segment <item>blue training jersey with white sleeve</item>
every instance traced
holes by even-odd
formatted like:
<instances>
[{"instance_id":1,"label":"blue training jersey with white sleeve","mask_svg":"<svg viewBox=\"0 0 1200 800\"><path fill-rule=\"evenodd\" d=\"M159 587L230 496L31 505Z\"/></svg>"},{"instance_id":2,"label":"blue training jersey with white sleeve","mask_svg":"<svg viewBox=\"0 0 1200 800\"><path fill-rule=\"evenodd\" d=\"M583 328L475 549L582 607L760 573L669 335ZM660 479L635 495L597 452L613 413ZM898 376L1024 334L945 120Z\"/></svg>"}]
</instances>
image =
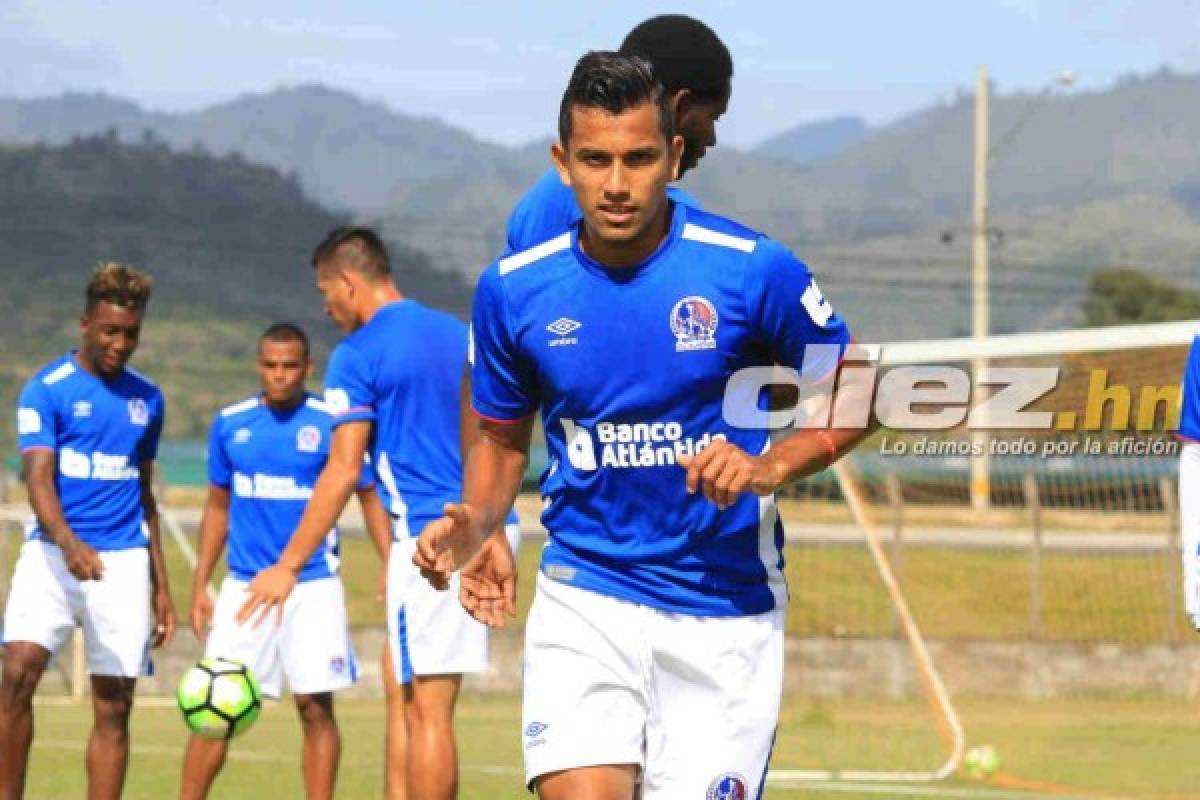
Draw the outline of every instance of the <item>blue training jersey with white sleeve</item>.
<instances>
[{"instance_id":1,"label":"blue training jersey with white sleeve","mask_svg":"<svg viewBox=\"0 0 1200 800\"><path fill-rule=\"evenodd\" d=\"M1181 414L1179 428L1177 432L1180 437L1200 443L1200 334L1194 340L1190 348L1182 384Z\"/></svg>"},{"instance_id":2,"label":"blue training jersey with white sleeve","mask_svg":"<svg viewBox=\"0 0 1200 800\"><path fill-rule=\"evenodd\" d=\"M524 251L561 233L583 217L571 188L562 183L557 170L552 167L539 178L526 194L515 205L506 225L506 255ZM667 194L676 203L696 209L701 209L699 201L685 191L672 185L667 188Z\"/></svg>"},{"instance_id":3,"label":"blue training jersey with white sleeve","mask_svg":"<svg viewBox=\"0 0 1200 800\"><path fill-rule=\"evenodd\" d=\"M220 410L211 426L208 453L208 482L230 492L227 544L229 572L240 580L248 580L277 562L300 521L317 479L328 460L333 419L323 401L310 394L296 407L286 410L273 409L258 395ZM301 582L337 575L340 562L340 534L335 526L302 569L298 578ZM373 483L364 469L358 488L369 488Z\"/></svg>"},{"instance_id":4,"label":"blue training jersey with white sleeve","mask_svg":"<svg viewBox=\"0 0 1200 800\"><path fill-rule=\"evenodd\" d=\"M792 366L804 375L825 377L835 369L851 334L821 295L806 267L781 245L728 219L675 204L668 235L646 262L631 268L609 269L590 258L580 249L577 225L552 240L494 263L481 276L473 309L473 403L477 414L500 423L518 421L541 409L550 463L540 478L548 540L540 567L547 578L666 611L705 616L732 616L761 613L786 604L782 551L783 534L773 498L744 494L723 511L700 494L689 495L678 456L697 452L722 437L754 456L770 447L767 429L733 427L723 416L724 393L731 374L744 367Z\"/></svg>"},{"instance_id":5,"label":"blue training jersey with white sleeve","mask_svg":"<svg viewBox=\"0 0 1200 800\"><path fill-rule=\"evenodd\" d=\"M468 348L467 326L450 315L406 298L380 307L367 323L346 337L333 351L325 376L325 397L336 426L351 421L369 421L374 424L368 452L387 507L395 521L394 532L398 539L418 535L425 525L442 516L444 504L461 500L462 470L460 448L460 395ZM516 522L515 514L510 513L509 522Z\"/></svg>"},{"instance_id":6,"label":"blue training jersey with white sleeve","mask_svg":"<svg viewBox=\"0 0 1200 800\"><path fill-rule=\"evenodd\" d=\"M155 459L164 418L163 393L148 379L128 367L108 381L80 367L73 351L50 363L33 376L19 395L17 413L18 444L22 453L36 449L54 450L56 461L55 486L67 524L80 540L99 551L145 547L148 541L140 485L141 463ZM29 529L29 538L49 540L35 519Z\"/></svg>"}]
</instances>

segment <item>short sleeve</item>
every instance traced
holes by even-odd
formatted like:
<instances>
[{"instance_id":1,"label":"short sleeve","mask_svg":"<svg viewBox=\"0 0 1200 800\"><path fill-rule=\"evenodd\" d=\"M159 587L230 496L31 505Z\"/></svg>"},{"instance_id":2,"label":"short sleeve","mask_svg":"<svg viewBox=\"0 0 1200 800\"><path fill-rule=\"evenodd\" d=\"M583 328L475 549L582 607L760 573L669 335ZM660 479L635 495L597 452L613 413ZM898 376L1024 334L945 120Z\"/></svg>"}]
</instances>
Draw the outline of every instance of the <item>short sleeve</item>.
<instances>
[{"instance_id":1,"label":"short sleeve","mask_svg":"<svg viewBox=\"0 0 1200 800\"><path fill-rule=\"evenodd\" d=\"M472 366L471 378L473 407L482 417L501 422L515 422L528 416L539 406L540 398L533 368L519 351L512 328L509 308L498 269L494 266L483 273L475 294L469 344Z\"/></svg>"},{"instance_id":2,"label":"short sleeve","mask_svg":"<svg viewBox=\"0 0 1200 800\"><path fill-rule=\"evenodd\" d=\"M334 349L326 372L324 400L333 419L333 427L352 421L374 421L376 417L376 400L367 360L359 350L344 342Z\"/></svg>"},{"instance_id":3,"label":"short sleeve","mask_svg":"<svg viewBox=\"0 0 1200 800\"><path fill-rule=\"evenodd\" d=\"M57 417L52 398L46 386L38 379L34 378L24 388L19 396L17 404L17 429L19 449L23 452L34 449L44 448L54 450L57 446Z\"/></svg>"},{"instance_id":4,"label":"short sleeve","mask_svg":"<svg viewBox=\"0 0 1200 800\"><path fill-rule=\"evenodd\" d=\"M165 420L165 404L163 396L160 392L150 401L151 414L145 431L138 445L138 456L139 462L147 461L156 459L160 440Z\"/></svg>"},{"instance_id":5,"label":"short sleeve","mask_svg":"<svg viewBox=\"0 0 1200 800\"><path fill-rule=\"evenodd\" d=\"M222 419L219 414L213 421L210 431L207 461L209 483L220 488L227 489L232 485L232 465L229 459L221 433L222 429Z\"/></svg>"},{"instance_id":6,"label":"short sleeve","mask_svg":"<svg viewBox=\"0 0 1200 800\"><path fill-rule=\"evenodd\" d=\"M556 169L546 171L513 208L506 225L506 256L531 248L560 234L582 216L571 189L563 185Z\"/></svg>"},{"instance_id":7,"label":"short sleeve","mask_svg":"<svg viewBox=\"0 0 1200 800\"><path fill-rule=\"evenodd\" d=\"M746 276L746 301L752 324L757 324L776 361L797 370L803 380L817 382L828 376L837 366L851 340L851 334L846 324L824 297L806 266L784 247L769 239L759 239Z\"/></svg>"}]
</instances>

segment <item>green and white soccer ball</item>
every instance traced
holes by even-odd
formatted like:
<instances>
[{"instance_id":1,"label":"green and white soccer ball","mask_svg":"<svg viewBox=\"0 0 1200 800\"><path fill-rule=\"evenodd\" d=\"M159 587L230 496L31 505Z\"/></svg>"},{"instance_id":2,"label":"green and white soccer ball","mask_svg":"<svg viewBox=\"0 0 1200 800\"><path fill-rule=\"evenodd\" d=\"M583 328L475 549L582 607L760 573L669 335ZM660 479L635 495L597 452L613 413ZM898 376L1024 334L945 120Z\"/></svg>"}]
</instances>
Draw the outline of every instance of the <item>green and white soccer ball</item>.
<instances>
[{"instance_id":1,"label":"green and white soccer ball","mask_svg":"<svg viewBox=\"0 0 1200 800\"><path fill-rule=\"evenodd\" d=\"M1000 760L997 752L992 745L982 745L970 748L964 756L963 767L966 774L971 777L980 779L990 776L1000 768Z\"/></svg>"},{"instance_id":2,"label":"green and white soccer ball","mask_svg":"<svg viewBox=\"0 0 1200 800\"><path fill-rule=\"evenodd\" d=\"M177 697L179 707L189 728L201 737L217 740L230 739L243 733L251 727L261 712L262 702L260 687L252 672L241 662L215 657L203 659L184 674L178 686Z\"/></svg>"}]
</instances>

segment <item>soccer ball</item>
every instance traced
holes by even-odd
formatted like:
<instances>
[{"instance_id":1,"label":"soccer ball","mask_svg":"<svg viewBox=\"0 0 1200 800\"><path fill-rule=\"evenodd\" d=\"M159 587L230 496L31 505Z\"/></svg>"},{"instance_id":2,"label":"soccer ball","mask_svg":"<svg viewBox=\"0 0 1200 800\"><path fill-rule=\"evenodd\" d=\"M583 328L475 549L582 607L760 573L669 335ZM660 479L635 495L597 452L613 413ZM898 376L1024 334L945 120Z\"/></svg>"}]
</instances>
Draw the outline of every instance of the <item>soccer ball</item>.
<instances>
[{"instance_id":1,"label":"soccer ball","mask_svg":"<svg viewBox=\"0 0 1200 800\"><path fill-rule=\"evenodd\" d=\"M214 657L203 659L184 674L178 686L177 701L186 723L193 732L202 737L216 740L233 738L247 731L259 716L262 706L260 687L252 672L243 663L225 658Z\"/></svg>"},{"instance_id":2,"label":"soccer ball","mask_svg":"<svg viewBox=\"0 0 1200 800\"><path fill-rule=\"evenodd\" d=\"M963 764L964 770L968 776L981 779L989 776L996 772L1000 765L1000 759L994 747L990 745L983 745L970 748L966 753Z\"/></svg>"}]
</instances>

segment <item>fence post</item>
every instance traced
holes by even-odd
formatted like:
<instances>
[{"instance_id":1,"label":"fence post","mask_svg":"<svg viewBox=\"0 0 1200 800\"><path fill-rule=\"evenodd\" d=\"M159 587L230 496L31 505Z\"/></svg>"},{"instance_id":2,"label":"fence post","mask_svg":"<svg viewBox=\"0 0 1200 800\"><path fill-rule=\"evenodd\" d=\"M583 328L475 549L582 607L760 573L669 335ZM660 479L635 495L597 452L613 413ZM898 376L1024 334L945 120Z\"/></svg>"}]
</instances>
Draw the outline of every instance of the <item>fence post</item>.
<instances>
[{"instance_id":1,"label":"fence post","mask_svg":"<svg viewBox=\"0 0 1200 800\"><path fill-rule=\"evenodd\" d=\"M886 493L891 511L892 536L890 546L891 566L898 585L903 586L903 496L899 479L895 473L889 471L885 476L884 484ZM893 610L893 635L898 638L902 633L901 625L898 614Z\"/></svg>"},{"instance_id":2,"label":"fence post","mask_svg":"<svg viewBox=\"0 0 1200 800\"><path fill-rule=\"evenodd\" d=\"M1165 588L1166 594L1166 617L1167 630L1166 641L1173 644L1176 640L1179 623L1179 616L1178 602L1181 591L1180 583L1181 579L1180 524L1178 503L1171 478L1164 476L1159 479L1159 493L1167 517L1166 536L1164 547L1166 574Z\"/></svg>"},{"instance_id":3,"label":"fence post","mask_svg":"<svg viewBox=\"0 0 1200 800\"><path fill-rule=\"evenodd\" d=\"M1041 576L1042 526L1040 498L1035 475L1027 471L1023 477L1022 484L1025 501L1029 511L1032 531L1030 555L1030 639L1037 640L1041 638L1042 618Z\"/></svg>"}]
</instances>

